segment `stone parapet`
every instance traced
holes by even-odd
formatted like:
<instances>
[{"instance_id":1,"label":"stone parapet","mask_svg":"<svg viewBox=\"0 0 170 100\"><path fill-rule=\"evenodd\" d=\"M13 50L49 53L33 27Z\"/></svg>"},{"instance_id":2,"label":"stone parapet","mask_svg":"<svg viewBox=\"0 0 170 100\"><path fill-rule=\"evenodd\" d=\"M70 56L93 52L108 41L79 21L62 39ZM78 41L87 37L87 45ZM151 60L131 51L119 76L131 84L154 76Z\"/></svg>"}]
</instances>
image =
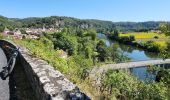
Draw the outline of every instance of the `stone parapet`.
<instances>
[{"instance_id":1,"label":"stone parapet","mask_svg":"<svg viewBox=\"0 0 170 100\"><path fill-rule=\"evenodd\" d=\"M36 96L37 96L38 100L90 100L90 98L80 91L78 87L67 79L60 71L56 70L50 65L45 61L38 58L33 57L29 52L27 49L20 47L20 51L18 60L22 65L22 67L24 67L25 72L32 87ZM6 45L17 48L16 47L16 46L11 43L4 40L0 40L0 44L2 45Z\"/></svg>"}]
</instances>

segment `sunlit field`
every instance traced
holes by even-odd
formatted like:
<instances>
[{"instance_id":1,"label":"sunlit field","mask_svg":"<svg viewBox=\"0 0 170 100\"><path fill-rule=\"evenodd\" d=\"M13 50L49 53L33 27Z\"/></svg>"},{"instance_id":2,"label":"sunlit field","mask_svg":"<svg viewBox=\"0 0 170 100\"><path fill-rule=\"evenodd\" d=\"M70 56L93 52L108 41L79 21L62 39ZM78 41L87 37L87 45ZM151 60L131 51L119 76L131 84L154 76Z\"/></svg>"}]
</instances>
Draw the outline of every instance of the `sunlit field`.
<instances>
[{"instance_id":1,"label":"sunlit field","mask_svg":"<svg viewBox=\"0 0 170 100\"><path fill-rule=\"evenodd\" d=\"M169 37L165 36L165 34L158 33L146 32L135 32L131 33L123 33L125 34L121 33L120 36L120 37L124 36L128 36L132 35L135 36L136 41L140 42L145 41L153 41L163 47L166 47L167 46L166 42L170 41Z\"/></svg>"},{"instance_id":2,"label":"sunlit field","mask_svg":"<svg viewBox=\"0 0 170 100\"><path fill-rule=\"evenodd\" d=\"M135 36L136 39L154 39L155 35L156 37L157 35L158 39L165 39L169 38L167 37L163 34L159 33L155 33L147 32L149 33L145 32L134 32L132 33L124 33L126 34L121 33L120 36L128 36L132 35Z\"/></svg>"}]
</instances>

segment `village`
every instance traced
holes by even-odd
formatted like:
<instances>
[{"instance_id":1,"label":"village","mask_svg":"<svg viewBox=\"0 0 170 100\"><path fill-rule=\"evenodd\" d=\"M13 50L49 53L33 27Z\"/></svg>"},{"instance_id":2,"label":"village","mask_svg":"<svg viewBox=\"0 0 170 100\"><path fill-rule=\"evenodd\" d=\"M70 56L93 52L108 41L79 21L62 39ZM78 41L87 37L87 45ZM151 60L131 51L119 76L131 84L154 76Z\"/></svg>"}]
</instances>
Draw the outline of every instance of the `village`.
<instances>
[{"instance_id":1,"label":"village","mask_svg":"<svg viewBox=\"0 0 170 100\"><path fill-rule=\"evenodd\" d=\"M49 33L60 32L61 30L62 29L58 29L50 28L48 29L44 27L42 28L17 28L13 30L9 30L8 28L5 28L3 34L6 36L11 36L17 39L38 39L40 35L44 32Z\"/></svg>"}]
</instances>

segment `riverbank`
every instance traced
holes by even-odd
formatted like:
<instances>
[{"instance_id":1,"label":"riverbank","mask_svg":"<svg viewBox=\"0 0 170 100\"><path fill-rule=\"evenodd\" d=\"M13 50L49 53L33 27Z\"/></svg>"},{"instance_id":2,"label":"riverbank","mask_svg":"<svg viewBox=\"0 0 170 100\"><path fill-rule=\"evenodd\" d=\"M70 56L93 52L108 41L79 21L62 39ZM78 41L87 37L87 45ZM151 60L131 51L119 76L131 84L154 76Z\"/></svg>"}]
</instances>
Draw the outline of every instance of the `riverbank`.
<instances>
[{"instance_id":1,"label":"riverbank","mask_svg":"<svg viewBox=\"0 0 170 100\"><path fill-rule=\"evenodd\" d=\"M166 47L165 46L161 46L161 45L153 41L136 41L135 37L130 35L131 36L120 36L114 37L116 36L108 34L106 35L110 40L114 41L112 40L117 41L120 43L128 45L137 47L143 49L143 50L155 53L160 53L162 51L166 50Z\"/></svg>"}]
</instances>

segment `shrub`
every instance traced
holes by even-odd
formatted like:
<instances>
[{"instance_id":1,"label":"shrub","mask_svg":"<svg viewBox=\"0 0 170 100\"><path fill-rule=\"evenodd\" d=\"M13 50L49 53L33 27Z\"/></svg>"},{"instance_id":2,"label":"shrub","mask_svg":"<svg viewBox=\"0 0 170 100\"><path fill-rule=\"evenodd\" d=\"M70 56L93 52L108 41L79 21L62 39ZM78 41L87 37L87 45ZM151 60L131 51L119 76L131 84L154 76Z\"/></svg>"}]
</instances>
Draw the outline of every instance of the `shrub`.
<instances>
[{"instance_id":1,"label":"shrub","mask_svg":"<svg viewBox=\"0 0 170 100\"><path fill-rule=\"evenodd\" d=\"M58 48L68 52L69 55L72 55L76 53L77 41L76 37L67 35L63 33L55 33L53 37L54 37L53 42L54 44L54 48L57 49L58 49Z\"/></svg>"},{"instance_id":2,"label":"shrub","mask_svg":"<svg viewBox=\"0 0 170 100\"><path fill-rule=\"evenodd\" d=\"M134 35L130 35L129 37L130 41L135 41L135 36Z\"/></svg>"},{"instance_id":3,"label":"shrub","mask_svg":"<svg viewBox=\"0 0 170 100\"><path fill-rule=\"evenodd\" d=\"M0 34L0 39L3 39L4 37L1 32Z\"/></svg>"},{"instance_id":4,"label":"shrub","mask_svg":"<svg viewBox=\"0 0 170 100\"><path fill-rule=\"evenodd\" d=\"M154 39L158 39L159 37L158 36L154 36Z\"/></svg>"},{"instance_id":5,"label":"shrub","mask_svg":"<svg viewBox=\"0 0 170 100\"><path fill-rule=\"evenodd\" d=\"M101 89L104 96L109 100L112 98L115 98L123 100L169 100L169 90L167 86L164 83L160 82L161 83L152 82L147 84L142 82L138 80L133 76L127 72L120 70L109 70L104 76L102 79L102 89ZM166 81L167 83L167 80Z\"/></svg>"},{"instance_id":6,"label":"shrub","mask_svg":"<svg viewBox=\"0 0 170 100\"><path fill-rule=\"evenodd\" d=\"M151 41L147 41L146 43L146 47L149 51L154 52L160 52L160 48L161 46L160 45L155 43L156 42Z\"/></svg>"}]
</instances>

